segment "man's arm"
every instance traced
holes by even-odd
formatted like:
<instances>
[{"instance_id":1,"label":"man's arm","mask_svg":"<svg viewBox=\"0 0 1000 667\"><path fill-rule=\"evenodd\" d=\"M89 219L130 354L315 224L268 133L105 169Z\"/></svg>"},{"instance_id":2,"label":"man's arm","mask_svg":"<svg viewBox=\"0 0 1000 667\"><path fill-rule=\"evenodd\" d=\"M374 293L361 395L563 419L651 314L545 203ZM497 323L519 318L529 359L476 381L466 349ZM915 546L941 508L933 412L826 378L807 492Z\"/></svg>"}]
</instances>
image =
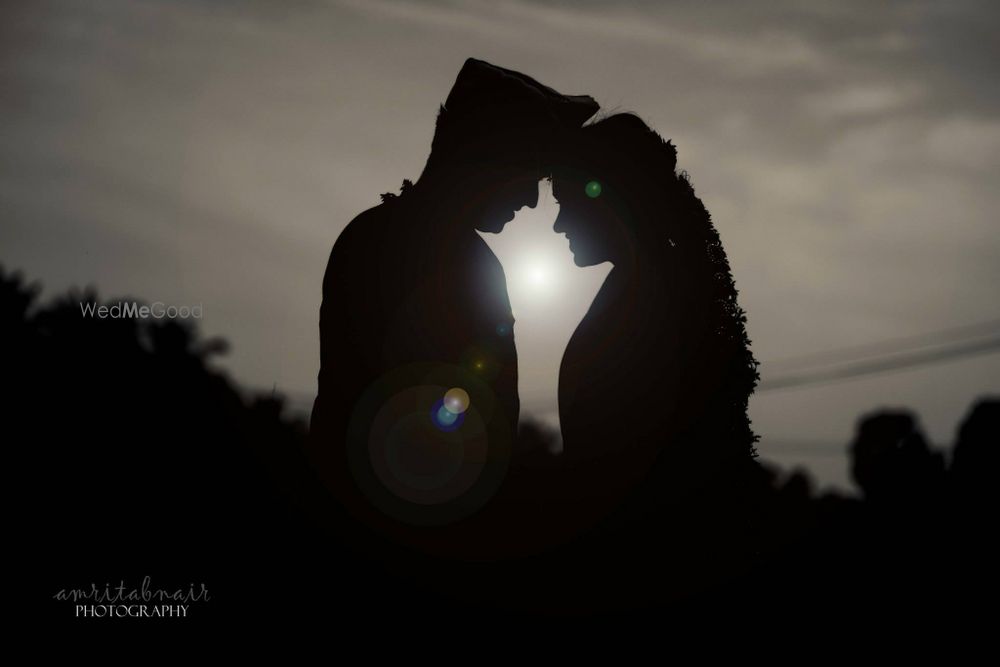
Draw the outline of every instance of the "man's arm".
<instances>
[{"instance_id":1,"label":"man's arm","mask_svg":"<svg viewBox=\"0 0 1000 667\"><path fill-rule=\"evenodd\" d=\"M332 248L324 275L319 320L320 348L320 370L318 376L318 393L312 416L312 429L327 431L333 429L338 437L343 435L355 397L366 385L363 378L370 374L379 352L372 295L374 291L371 285L377 262L372 249L364 247L362 225L372 224L376 208L357 216L343 231Z\"/></svg>"}]
</instances>

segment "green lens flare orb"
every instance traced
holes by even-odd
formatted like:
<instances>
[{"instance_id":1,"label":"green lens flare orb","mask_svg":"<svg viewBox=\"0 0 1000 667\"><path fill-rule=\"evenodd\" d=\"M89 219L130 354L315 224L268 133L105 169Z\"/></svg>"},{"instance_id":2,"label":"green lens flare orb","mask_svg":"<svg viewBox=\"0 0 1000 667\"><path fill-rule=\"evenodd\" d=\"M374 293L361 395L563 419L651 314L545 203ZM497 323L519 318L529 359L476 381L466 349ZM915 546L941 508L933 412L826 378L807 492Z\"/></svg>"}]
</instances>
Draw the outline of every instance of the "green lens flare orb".
<instances>
[{"instance_id":1,"label":"green lens flare orb","mask_svg":"<svg viewBox=\"0 0 1000 667\"><path fill-rule=\"evenodd\" d=\"M587 183L585 187L585 191L588 197L592 198L596 198L601 194L602 190L601 184L598 181L592 180Z\"/></svg>"}]
</instances>

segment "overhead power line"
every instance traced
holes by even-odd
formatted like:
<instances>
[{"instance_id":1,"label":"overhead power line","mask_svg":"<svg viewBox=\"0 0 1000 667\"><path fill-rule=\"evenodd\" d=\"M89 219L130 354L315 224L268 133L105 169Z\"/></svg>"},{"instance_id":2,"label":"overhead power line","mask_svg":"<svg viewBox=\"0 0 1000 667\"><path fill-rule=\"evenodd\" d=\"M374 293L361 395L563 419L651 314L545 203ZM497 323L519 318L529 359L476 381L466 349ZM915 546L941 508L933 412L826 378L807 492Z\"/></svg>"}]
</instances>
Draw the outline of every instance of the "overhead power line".
<instances>
[{"instance_id":1,"label":"overhead power line","mask_svg":"<svg viewBox=\"0 0 1000 667\"><path fill-rule=\"evenodd\" d=\"M929 332L875 342L773 359L766 362L766 368L780 368L784 371L801 370L818 366L854 362L869 358L945 344L967 342L972 338L988 335L1000 334L1000 318Z\"/></svg>"},{"instance_id":2,"label":"overhead power line","mask_svg":"<svg viewBox=\"0 0 1000 667\"><path fill-rule=\"evenodd\" d=\"M830 368L788 374L763 381L756 391L760 392L787 389L808 385L814 385L839 381L944 362L953 359L994 353L1000 350L1000 331L992 336L971 341L965 341L928 350L924 349L911 350L883 356L864 358Z\"/></svg>"},{"instance_id":3,"label":"overhead power line","mask_svg":"<svg viewBox=\"0 0 1000 667\"><path fill-rule=\"evenodd\" d=\"M906 370L962 358L992 354L1000 351L1000 318L977 323L867 344L859 345L771 360L762 364L762 369L787 368L772 378L765 378L757 388L757 393L784 390L813 385L826 384L895 371ZM291 393L288 397L289 402L308 412L312 407L313 395ZM557 410L558 406L554 402L544 409Z\"/></svg>"}]
</instances>

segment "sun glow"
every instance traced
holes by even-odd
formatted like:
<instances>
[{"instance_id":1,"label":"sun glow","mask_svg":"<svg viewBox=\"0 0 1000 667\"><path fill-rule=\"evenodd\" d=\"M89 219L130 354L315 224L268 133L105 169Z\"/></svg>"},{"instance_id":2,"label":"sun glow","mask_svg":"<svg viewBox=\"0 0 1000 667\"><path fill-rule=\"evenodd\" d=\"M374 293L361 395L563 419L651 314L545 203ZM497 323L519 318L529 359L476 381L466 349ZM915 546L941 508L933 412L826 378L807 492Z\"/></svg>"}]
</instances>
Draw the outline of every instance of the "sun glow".
<instances>
[{"instance_id":1,"label":"sun glow","mask_svg":"<svg viewBox=\"0 0 1000 667\"><path fill-rule=\"evenodd\" d=\"M553 286L556 271L553 263L542 259L536 259L527 264L523 271L523 281L538 289L545 289Z\"/></svg>"},{"instance_id":2,"label":"sun glow","mask_svg":"<svg viewBox=\"0 0 1000 667\"><path fill-rule=\"evenodd\" d=\"M502 263L510 303L515 322L511 330L497 328L498 336L514 336L517 350L519 391L522 416L532 416L558 428L558 408L557 401L559 366L567 343L610 270L610 265L582 268L576 266L566 237L552 229L560 208L551 193L551 184L544 180L540 184L538 207L521 209L499 234L480 234ZM478 372L484 370L473 364Z\"/></svg>"}]
</instances>

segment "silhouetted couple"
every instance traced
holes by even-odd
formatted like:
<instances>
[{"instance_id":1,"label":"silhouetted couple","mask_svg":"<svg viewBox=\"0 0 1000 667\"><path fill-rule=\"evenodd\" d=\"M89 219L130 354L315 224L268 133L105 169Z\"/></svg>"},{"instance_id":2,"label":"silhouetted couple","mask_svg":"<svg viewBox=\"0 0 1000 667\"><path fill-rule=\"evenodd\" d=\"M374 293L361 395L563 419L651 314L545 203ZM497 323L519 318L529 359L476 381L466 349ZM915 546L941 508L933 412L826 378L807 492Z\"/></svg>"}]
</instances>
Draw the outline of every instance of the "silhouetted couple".
<instances>
[{"instance_id":1,"label":"silhouetted couple","mask_svg":"<svg viewBox=\"0 0 1000 667\"><path fill-rule=\"evenodd\" d=\"M336 241L325 273L320 321L321 369L312 419L310 452L316 469L351 521L425 552L487 559L505 550L514 553L570 540L617 512L630 516L720 497L712 489L730 486L731 474L753 464L753 437L745 410L757 377L726 256L707 212L684 176L676 172L676 150L633 114L614 115L584 126L599 108L591 97L563 95L521 74L469 58L439 112L430 156L420 179L353 220ZM499 232L521 207L536 205L539 180L549 177L560 208L554 231L566 234L577 266L611 262L614 267L567 347L559 377L559 410L564 449L557 456L518 440L519 410L514 322L501 265L476 231Z\"/></svg>"}]
</instances>

